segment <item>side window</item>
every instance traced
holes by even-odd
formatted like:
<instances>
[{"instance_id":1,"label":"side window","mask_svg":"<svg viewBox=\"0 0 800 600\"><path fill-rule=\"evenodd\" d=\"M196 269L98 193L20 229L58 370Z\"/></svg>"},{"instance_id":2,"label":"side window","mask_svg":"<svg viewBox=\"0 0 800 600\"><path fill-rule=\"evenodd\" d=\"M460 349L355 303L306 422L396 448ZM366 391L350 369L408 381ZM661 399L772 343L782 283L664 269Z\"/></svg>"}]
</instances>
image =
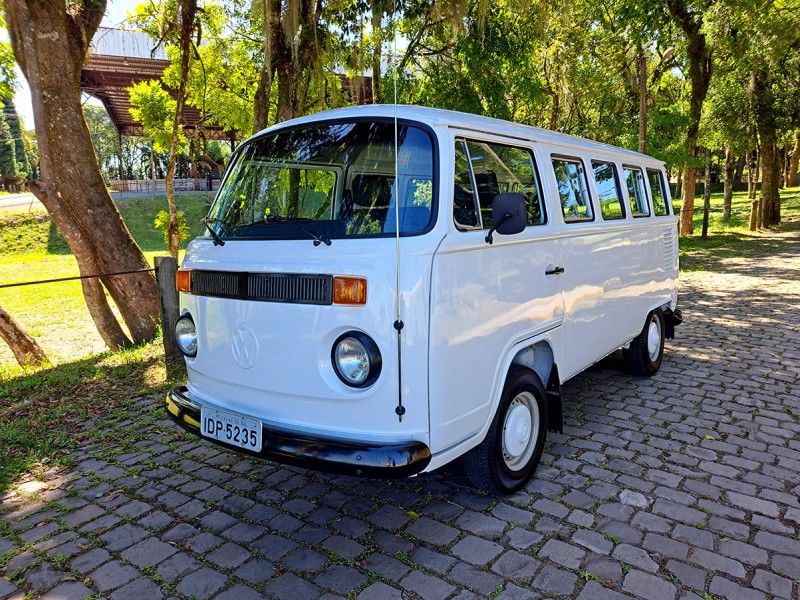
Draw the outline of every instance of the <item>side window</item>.
<instances>
[{"instance_id":1,"label":"side window","mask_svg":"<svg viewBox=\"0 0 800 600\"><path fill-rule=\"evenodd\" d=\"M647 169L647 174L653 201L654 214L657 216L664 216L669 214L668 200L665 191L664 182L662 174L659 170Z\"/></svg>"},{"instance_id":2,"label":"side window","mask_svg":"<svg viewBox=\"0 0 800 600\"><path fill-rule=\"evenodd\" d=\"M454 212L453 216L456 226L463 228L473 228L479 225L478 211L466 147L464 140L455 140L455 167L454 190Z\"/></svg>"},{"instance_id":3,"label":"side window","mask_svg":"<svg viewBox=\"0 0 800 600\"><path fill-rule=\"evenodd\" d=\"M650 216L650 212L644 185L644 177L640 168L623 167L624 174L629 195L632 214L636 217Z\"/></svg>"},{"instance_id":4,"label":"side window","mask_svg":"<svg viewBox=\"0 0 800 600\"><path fill-rule=\"evenodd\" d=\"M564 220L568 223L593 220L594 216L588 191L586 176L582 163L579 159L553 158L552 160L557 182Z\"/></svg>"},{"instance_id":5,"label":"side window","mask_svg":"<svg viewBox=\"0 0 800 600\"><path fill-rule=\"evenodd\" d=\"M593 172L597 187L602 217L604 220L625 219L625 214L616 167L611 163L596 161L592 161Z\"/></svg>"},{"instance_id":6,"label":"side window","mask_svg":"<svg viewBox=\"0 0 800 600\"><path fill-rule=\"evenodd\" d=\"M492 202L499 193L518 192L526 197L528 209L527 225L544 224L545 217L539 183L532 155L529 150L520 147L468 140L467 146L478 194L483 226L484 229L490 229L494 224L492 218Z\"/></svg>"}]
</instances>

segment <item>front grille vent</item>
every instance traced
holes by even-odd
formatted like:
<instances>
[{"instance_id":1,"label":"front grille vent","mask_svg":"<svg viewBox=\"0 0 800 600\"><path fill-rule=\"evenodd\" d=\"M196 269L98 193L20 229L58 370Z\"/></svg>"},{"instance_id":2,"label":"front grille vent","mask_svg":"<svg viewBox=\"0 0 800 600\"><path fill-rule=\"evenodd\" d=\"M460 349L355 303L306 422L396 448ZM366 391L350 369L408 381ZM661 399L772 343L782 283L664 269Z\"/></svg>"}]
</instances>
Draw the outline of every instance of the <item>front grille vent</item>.
<instances>
[{"instance_id":1,"label":"front grille vent","mask_svg":"<svg viewBox=\"0 0 800 600\"><path fill-rule=\"evenodd\" d=\"M241 273L192 270L191 275L191 293L198 295L258 301L324 305L332 305L332 275L314 275L283 273Z\"/></svg>"}]
</instances>

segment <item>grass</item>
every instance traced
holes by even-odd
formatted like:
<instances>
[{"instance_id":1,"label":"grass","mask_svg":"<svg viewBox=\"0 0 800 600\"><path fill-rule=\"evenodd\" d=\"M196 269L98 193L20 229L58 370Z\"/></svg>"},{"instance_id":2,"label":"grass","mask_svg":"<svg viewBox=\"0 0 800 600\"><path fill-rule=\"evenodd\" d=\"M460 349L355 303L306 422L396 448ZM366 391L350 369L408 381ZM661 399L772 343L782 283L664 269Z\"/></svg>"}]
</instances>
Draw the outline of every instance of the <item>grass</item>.
<instances>
[{"instance_id":1,"label":"grass","mask_svg":"<svg viewBox=\"0 0 800 600\"><path fill-rule=\"evenodd\" d=\"M54 364L104 351L105 347L94 326L85 305L79 280L22 287L0 289L0 303L40 344ZM3 249L0 259L0 284L78 276L78 267L65 242L51 222L46 212L41 211L0 213L0 245ZM123 200L117 204L129 229L151 264L155 255L167 253L163 235L152 226L156 213L166 207L166 198L162 197ZM200 221L207 211L206 200L208 193L178 194L178 208L186 213L191 238L202 232ZM3 370L16 363L9 349L0 343L0 377L4 376Z\"/></svg>"}]
</instances>

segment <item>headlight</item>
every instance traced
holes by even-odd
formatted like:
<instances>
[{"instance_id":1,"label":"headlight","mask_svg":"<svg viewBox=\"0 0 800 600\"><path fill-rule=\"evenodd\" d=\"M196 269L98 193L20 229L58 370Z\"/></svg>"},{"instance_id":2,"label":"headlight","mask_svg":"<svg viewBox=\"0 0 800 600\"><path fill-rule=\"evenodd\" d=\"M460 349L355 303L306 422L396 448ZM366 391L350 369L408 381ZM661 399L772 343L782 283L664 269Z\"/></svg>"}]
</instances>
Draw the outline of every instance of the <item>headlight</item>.
<instances>
[{"instance_id":1,"label":"headlight","mask_svg":"<svg viewBox=\"0 0 800 600\"><path fill-rule=\"evenodd\" d=\"M344 383L352 387L365 387L372 384L379 376L382 364L381 356L375 341L362 332L351 331L344 334L337 339L333 346L332 353L332 360L335 372Z\"/></svg>"},{"instance_id":2,"label":"headlight","mask_svg":"<svg viewBox=\"0 0 800 600\"><path fill-rule=\"evenodd\" d=\"M195 325L190 315L186 313L177 320L175 328L176 341L181 352L188 357L194 357L197 353L197 334Z\"/></svg>"}]
</instances>

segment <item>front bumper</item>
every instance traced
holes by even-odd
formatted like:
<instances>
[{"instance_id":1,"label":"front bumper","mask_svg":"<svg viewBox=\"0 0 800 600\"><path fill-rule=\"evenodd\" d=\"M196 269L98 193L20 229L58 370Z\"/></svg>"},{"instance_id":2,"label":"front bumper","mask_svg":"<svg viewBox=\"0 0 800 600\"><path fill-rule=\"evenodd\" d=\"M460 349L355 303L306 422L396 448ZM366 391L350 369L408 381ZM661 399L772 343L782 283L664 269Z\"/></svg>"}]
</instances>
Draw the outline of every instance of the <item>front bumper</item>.
<instances>
[{"instance_id":1,"label":"front bumper","mask_svg":"<svg viewBox=\"0 0 800 600\"><path fill-rule=\"evenodd\" d=\"M344 441L339 439L316 437L304 434L262 426L263 447L260 453L234 447L212 439L202 438L227 448L249 455L305 468L348 475L378 478L402 478L414 475L424 470L430 462L431 454L427 445L418 441L378 444L358 440ZM166 408L169 416L186 430L200 436L201 406L193 399L185 386L176 386L166 396Z\"/></svg>"}]
</instances>

